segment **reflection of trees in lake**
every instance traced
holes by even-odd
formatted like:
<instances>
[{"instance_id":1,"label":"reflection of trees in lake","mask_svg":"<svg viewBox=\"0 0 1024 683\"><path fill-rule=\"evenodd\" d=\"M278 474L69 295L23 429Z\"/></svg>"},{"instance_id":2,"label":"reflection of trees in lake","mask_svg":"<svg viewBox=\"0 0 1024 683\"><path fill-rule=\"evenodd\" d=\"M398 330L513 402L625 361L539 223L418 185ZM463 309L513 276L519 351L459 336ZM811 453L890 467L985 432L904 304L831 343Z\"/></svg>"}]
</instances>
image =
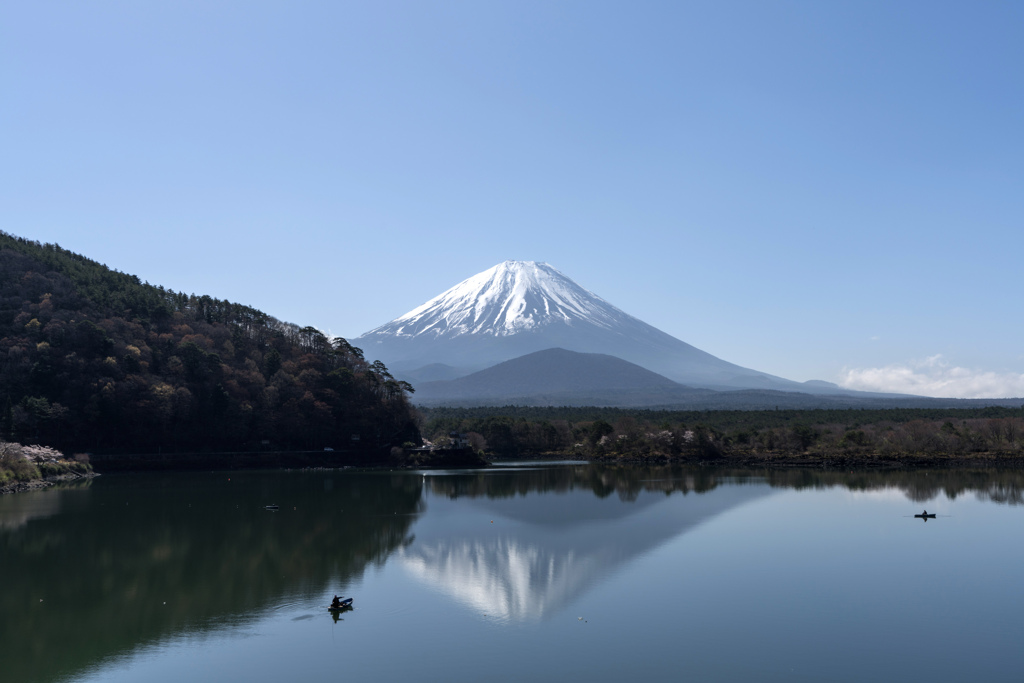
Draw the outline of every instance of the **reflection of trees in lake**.
<instances>
[{"instance_id":1,"label":"reflection of trees in lake","mask_svg":"<svg viewBox=\"0 0 1024 683\"><path fill-rule=\"evenodd\" d=\"M45 518L56 514L74 500L74 494L86 490L91 484L93 479L83 479L61 485L58 489L50 490L45 489L21 492L17 495L0 495L0 531L17 529L32 520Z\"/></svg>"},{"instance_id":2,"label":"reflection of trees in lake","mask_svg":"<svg viewBox=\"0 0 1024 683\"><path fill-rule=\"evenodd\" d=\"M705 492L716 488L723 480L721 473L713 469L678 466L625 466L593 464L582 464L571 466L547 467L499 468L451 475L426 477L425 481L432 493L452 498L463 497L511 498L533 492L547 492L592 491L599 499L615 494L623 501L635 500L639 493L645 491L659 491L669 494L675 492ZM742 477L729 476L731 481L743 481Z\"/></svg>"},{"instance_id":3,"label":"reflection of trees in lake","mask_svg":"<svg viewBox=\"0 0 1024 683\"><path fill-rule=\"evenodd\" d=\"M89 490L77 494L90 496L88 514L65 510L0 533L0 564L4 591L0 592L0 639L5 651L19 656L4 658L4 677L14 681L51 681L144 645L184 633L196 634L245 622L270 605L308 599L331 587L341 591L348 582L359 578L369 564L382 565L391 553L409 540L409 529L421 508L421 485L417 477L376 475L360 477L293 475L279 473L229 474L212 474L138 479L131 485L105 486L102 478ZM277 514L261 509L270 501L282 506Z\"/></svg>"},{"instance_id":4,"label":"reflection of trees in lake","mask_svg":"<svg viewBox=\"0 0 1024 683\"><path fill-rule=\"evenodd\" d=\"M1019 484L1013 485L1004 485L996 483L992 485L986 490L977 492L978 497L983 500L989 500L996 503L1015 505L1019 505L1024 504L1024 490Z\"/></svg>"},{"instance_id":5,"label":"reflection of trees in lake","mask_svg":"<svg viewBox=\"0 0 1024 683\"><path fill-rule=\"evenodd\" d=\"M576 466L496 469L426 479L430 492L452 498L470 497L508 498L533 492L561 492L589 490L600 498L616 494L622 501L634 500L641 491L660 491L666 493L702 493L713 490L724 483L737 484L765 482L774 487L798 489L820 489L840 487L855 491L866 491L897 488L912 501L925 502L943 494L952 499L972 492L983 500L1012 505L1024 504L1024 470L968 469L846 472L803 469L736 470L693 466L647 466L581 465Z\"/></svg>"},{"instance_id":6,"label":"reflection of trees in lake","mask_svg":"<svg viewBox=\"0 0 1024 683\"><path fill-rule=\"evenodd\" d=\"M810 470L768 470L763 472L764 479L773 486L798 489L843 487L855 491L866 491L895 488L903 492L911 501L924 502L931 500L942 494L953 500L960 496L973 493L980 499L998 503L1016 505L1024 502L1024 470L960 469L932 470L835 472Z\"/></svg>"}]
</instances>

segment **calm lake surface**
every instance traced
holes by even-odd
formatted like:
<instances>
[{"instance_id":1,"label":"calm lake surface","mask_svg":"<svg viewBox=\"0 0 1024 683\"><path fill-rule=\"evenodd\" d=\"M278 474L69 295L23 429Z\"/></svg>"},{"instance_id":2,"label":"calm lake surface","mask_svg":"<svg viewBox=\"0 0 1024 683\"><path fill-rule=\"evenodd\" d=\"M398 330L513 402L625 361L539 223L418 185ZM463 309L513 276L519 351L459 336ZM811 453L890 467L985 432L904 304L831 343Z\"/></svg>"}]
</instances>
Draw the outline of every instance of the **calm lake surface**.
<instances>
[{"instance_id":1,"label":"calm lake surface","mask_svg":"<svg viewBox=\"0 0 1024 683\"><path fill-rule=\"evenodd\" d=\"M1021 471L872 473L764 472L526 464L468 472L251 472L106 476L72 487L0 497L0 679L13 682L88 681L492 681L1018 681L1024 679L1024 509ZM324 609L334 594L354 597L356 609L335 619ZM927 522L912 516L924 508L940 516Z\"/></svg>"}]
</instances>

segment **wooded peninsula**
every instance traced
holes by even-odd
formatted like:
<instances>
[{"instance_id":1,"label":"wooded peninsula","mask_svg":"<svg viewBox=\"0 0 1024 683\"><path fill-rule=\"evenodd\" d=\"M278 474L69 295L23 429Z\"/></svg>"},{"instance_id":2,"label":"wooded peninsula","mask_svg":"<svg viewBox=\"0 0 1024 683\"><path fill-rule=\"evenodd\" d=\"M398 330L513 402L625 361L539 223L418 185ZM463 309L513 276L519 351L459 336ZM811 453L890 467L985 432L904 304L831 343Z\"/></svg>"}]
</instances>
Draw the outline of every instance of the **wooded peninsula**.
<instances>
[{"instance_id":1,"label":"wooded peninsula","mask_svg":"<svg viewBox=\"0 0 1024 683\"><path fill-rule=\"evenodd\" d=\"M0 436L5 441L53 447L66 453L142 453L336 449L371 459L405 443L419 444L419 433L408 396L413 387L394 378L382 363L366 361L361 351L342 339L330 339L314 328L285 323L251 307L210 297L181 293L154 286L59 247L0 233ZM0 462L0 479L12 476L7 462L13 449Z\"/></svg>"}]
</instances>

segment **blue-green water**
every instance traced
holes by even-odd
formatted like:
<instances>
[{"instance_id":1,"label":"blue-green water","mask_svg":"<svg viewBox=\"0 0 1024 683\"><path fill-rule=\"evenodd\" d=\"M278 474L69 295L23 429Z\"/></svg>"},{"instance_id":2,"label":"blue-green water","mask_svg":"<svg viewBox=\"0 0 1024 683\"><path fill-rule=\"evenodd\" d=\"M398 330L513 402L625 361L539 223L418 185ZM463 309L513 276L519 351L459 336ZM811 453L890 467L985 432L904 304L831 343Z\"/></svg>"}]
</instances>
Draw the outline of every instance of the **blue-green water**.
<instances>
[{"instance_id":1,"label":"blue-green water","mask_svg":"<svg viewBox=\"0 0 1024 683\"><path fill-rule=\"evenodd\" d=\"M818 472L717 472L710 469L510 466L475 472L276 472L109 476L75 487L0 497L0 679L14 681L263 681L340 679L364 681L644 680L745 681L1016 681L1024 677L1020 648L1024 602L1023 472L822 473ZM324 608L334 594L354 597L356 609L335 620ZM924 507L940 516L926 522L912 517Z\"/></svg>"}]
</instances>

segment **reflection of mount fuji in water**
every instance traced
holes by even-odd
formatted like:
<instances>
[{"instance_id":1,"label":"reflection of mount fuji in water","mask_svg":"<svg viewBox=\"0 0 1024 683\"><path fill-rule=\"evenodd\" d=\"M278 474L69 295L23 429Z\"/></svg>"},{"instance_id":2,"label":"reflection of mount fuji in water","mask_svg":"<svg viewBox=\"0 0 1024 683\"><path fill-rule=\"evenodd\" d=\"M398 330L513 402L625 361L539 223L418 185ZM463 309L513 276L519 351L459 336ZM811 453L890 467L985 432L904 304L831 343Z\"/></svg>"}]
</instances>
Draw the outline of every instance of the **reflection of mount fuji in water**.
<instances>
[{"instance_id":1,"label":"reflection of mount fuji in water","mask_svg":"<svg viewBox=\"0 0 1024 683\"><path fill-rule=\"evenodd\" d=\"M846 472L807 470L732 471L681 467L614 467L597 465L445 474L425 477L409 472L290 472L178 473L101 478L77 485L0 497L0 639L4 655L0 680L48 683L77 680L103 666L173 639L229 633L290 605L307 604L326 590L348 589L370 568L398 560L424 581L469 606L512 620L543 619L564 609L630 561L723 512L773 491L843 488L853 492L897 489L913 502L972 495L997 504L1024 505L1024 471L1019 469ZM265 512L267 502L281 503L281 513Z\"/></svg>"},{"instance_id":2,"label":"reflection of mount fuji in water","mask_svg":"<svg viewBox=\"0 0 1024 683\"><path fill-rule=\"evenodd\" d=\"M512 621L543 619L565 610L578 596L592 589L620 567L725 511L773 493L767 485L718 487L712 494L666 495L661 485L652 489L604 498L579 487L557 493L532 492L514 499L481 497L448 499L434 495L428 502L429 513L416 524L416 542L398 553L409 573L477 611ZM677 482L677 490L688 491L686 479ZM430 524L439 511L442 523ZM442 487L447 483L439 480L435 492Z\"/></svg>"}]
</instances>

